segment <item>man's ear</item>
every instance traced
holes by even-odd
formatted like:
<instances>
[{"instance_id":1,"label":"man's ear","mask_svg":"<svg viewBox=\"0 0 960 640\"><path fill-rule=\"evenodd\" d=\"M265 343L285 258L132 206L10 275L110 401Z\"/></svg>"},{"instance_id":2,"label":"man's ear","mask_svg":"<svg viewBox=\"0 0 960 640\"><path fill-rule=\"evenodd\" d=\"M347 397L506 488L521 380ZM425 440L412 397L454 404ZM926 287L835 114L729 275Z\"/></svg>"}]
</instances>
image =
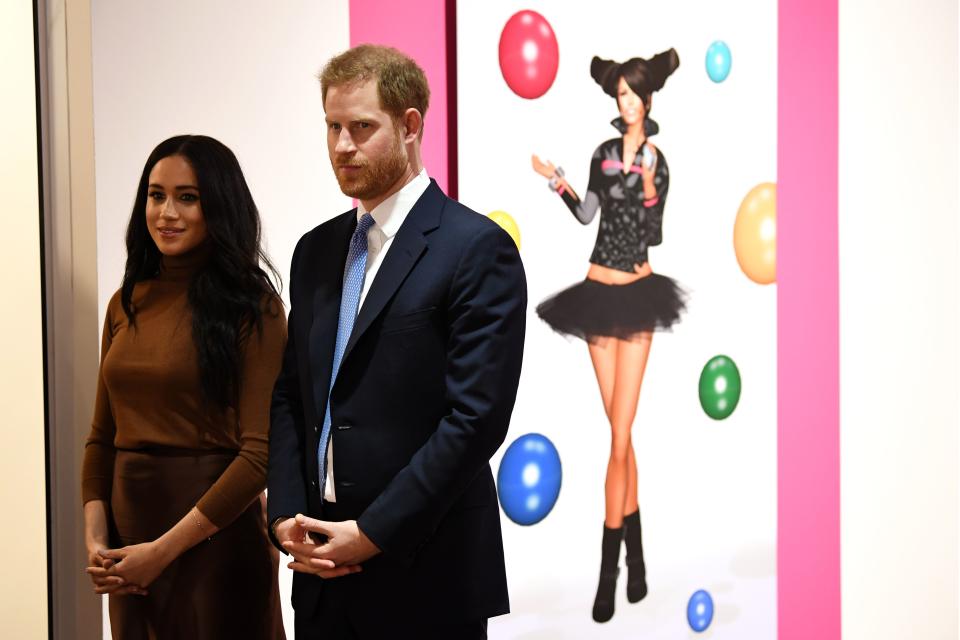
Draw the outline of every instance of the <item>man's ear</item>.
<instances>
[{"instance_id":1,"label":"man's ear","mask_svg":"<svg viewBox=\"0 0 960 640\"><path fill-rule=\"evenodd\" d=\"M414 108L408 108L404 113L402 118L404 138L404 143L411 143L418 139L422 134L423 122L423 118L420 112Z\"/></svg>"}]
</instances>

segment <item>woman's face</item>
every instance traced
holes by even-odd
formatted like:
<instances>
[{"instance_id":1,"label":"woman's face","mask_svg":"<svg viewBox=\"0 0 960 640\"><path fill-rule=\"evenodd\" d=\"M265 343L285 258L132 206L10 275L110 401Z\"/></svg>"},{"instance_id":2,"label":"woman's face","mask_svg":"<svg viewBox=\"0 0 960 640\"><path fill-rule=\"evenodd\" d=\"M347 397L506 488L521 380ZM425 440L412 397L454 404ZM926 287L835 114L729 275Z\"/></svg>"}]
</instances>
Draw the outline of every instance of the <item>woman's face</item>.
<instances>
[{"instance_id":1,"label":"woman's face","mask_svg":"<svg viewBox=\"0 0 960 640\"><path fill-rule=\"evenodd\" d=\"M149 175L146 211L146 221L149 232L159 251L166 256L177 256L188 252L202 244L208 236L195 172L184 156L174 155L162 159L155 164Z\"/></svg>"},{"instance_id":2,"label":"woman's face","mask_svg":"<svg viewBox=\"0 0 960 640\"><path fill-rule=\"evenodd\" d=\"M621 76L618 84L617 101L621 116L627 125L631 125L638 122L642 122L646 115L646 110L641 97L632 90L624 78Z\"/></svg>"}]
</instances>

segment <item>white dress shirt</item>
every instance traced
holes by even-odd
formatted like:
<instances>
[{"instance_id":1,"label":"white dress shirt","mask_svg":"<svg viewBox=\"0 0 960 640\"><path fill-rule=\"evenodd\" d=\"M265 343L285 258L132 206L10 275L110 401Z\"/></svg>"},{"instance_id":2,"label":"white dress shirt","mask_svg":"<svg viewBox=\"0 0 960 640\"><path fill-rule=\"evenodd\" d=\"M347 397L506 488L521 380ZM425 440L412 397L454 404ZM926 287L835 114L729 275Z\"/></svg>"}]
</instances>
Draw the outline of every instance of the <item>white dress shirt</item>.
<instances>
[{"instance_id":1,"label":"white dress shirt","mask_svg":"<svg viewBox=\"0 0 960 640\"><path fill-rule=\"evenodd\" d=\"M361 308L379 269L392 244L393 239L412 208L431 183L425 168L400 190L382 202L369 212L374 219L374 223L367 232L368 248L364 280L358 308ZM326 479L324 493L324 501L336 502L333 468L333 441L331 438L327 450ZM358 203L357 220L367 212L362 203Z\"/></svg>"}]
</instances>

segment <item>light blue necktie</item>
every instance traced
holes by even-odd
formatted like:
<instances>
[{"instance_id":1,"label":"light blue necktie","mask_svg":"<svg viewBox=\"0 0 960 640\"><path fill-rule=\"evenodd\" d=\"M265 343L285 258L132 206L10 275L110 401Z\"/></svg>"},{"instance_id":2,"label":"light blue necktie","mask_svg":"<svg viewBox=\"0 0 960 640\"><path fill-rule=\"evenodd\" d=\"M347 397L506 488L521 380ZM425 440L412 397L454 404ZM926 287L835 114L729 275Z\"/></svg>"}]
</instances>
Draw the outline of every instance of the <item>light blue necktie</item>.
<instances>
[{"instance_id":1,"label":"light blue necktie","mask_svg":"<svg viewBox=\"0 0 960 640\"><path fill-rule=\"evenodd\" d=\"M375 221L369 213L365 213L360 219L351 240L345 267L338 326L330 384L318 450L320 493L324 494L326 477L326 455L331 427L330 394L336 378L346 346L350 338L359 307L361 293L363 288L368 250L367 241L367 233Z\"/></svg>"}]
</instances>

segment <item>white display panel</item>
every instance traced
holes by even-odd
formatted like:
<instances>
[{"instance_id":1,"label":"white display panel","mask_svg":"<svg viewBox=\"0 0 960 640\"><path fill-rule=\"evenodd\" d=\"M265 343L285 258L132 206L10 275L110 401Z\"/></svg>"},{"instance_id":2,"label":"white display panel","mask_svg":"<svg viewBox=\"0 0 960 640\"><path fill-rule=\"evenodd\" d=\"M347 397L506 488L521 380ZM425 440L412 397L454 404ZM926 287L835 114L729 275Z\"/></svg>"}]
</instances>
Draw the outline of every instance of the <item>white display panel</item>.
<instances>
[{"instance_id":1,"label":"white display panel","mask_svg":"<svg viewBox=\"0 0 960 640\"><path fill-rule=\"evenodd\" d=\"M716 615L707 636L769 639L776 636L776 285L761 286L745 278L733 252L733 223L742 199L759 182L776 182L777 5L758 1L719 6L715 3L458 3L458 95L459 197L479 212L507 211L519 225L530 296L528 332L520 391L507 443L529 431L544 434L558 447L563 467L563 487L553 512L538 524L523 528L503 518L513 614L491 622L491 638L672 637L696 636L686 621L687 599L699 588L712 594ZM611 437L585 344L558 336L534 314L534 306L545 297L584 278L598 227L582 227L530 166L532 152L562 166L575 191L585 193L591 154L600 142L618 135L608 122L618 115L616 104L589 76L593 55L620 61L637 56L647 58L672 46L679 53L681 65L654 97L651 115L662 131L652 139L668 160L672 178L664 215L663 244L649 251L654 270L677 279L690 291L689 311L674 331L654 337L632 435L638 457L640 502L650 593L640 604L627 604L624 572L620 576L614 619L600 628L589 616L598 579L605 472ZM520 99L505 83L498 62L498 43L503 26L515 11L536 10L550 22L559 43L560 67L551 89L537 100ZM698 379L705 362L719 353L735 359L743 378L743 393L737 411L723 422L708 418L698 403ZM732 72L723 83L712 83L705 70L706 50L714 40L724 40L732 51Z\"/></svg>"}]
</instances>

